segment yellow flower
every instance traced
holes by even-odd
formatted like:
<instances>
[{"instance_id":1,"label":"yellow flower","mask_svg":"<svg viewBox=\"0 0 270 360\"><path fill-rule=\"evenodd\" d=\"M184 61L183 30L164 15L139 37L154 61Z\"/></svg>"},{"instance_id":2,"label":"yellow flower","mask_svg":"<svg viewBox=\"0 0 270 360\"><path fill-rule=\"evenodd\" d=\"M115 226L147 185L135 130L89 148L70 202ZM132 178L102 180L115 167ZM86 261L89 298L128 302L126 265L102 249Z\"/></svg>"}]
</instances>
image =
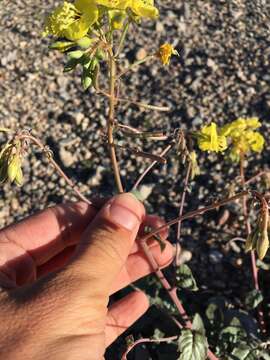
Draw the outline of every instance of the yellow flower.
<instances>
[{"instance_id":1,"label":"yellow flower","mask_svg":"<svg viewBox=\"0 0 270 360\"><path fill-rule=\"evenodd\" d=\"M216 124L212 122L209 126L204 126L198 134L197 132L198 144L199 148L203 151L223 152L227 147L227 141L225 136L223 135L219 135L218 133Z\"/></svg>"},{"instance_id":2,"label":"yellow flower","mask_svg":"<svg viewBox=\"0 0 270 360\"><path fill-rule=\"evenodd\" d=\"M252 151L257 152L261 152L263 149L265 140L263 136L259 132L253 131L262 126L257 117L244 119L245 118L240 118L228 124L221 129L221 134L231 139L232 144L232 148L230 152L230 157L232 161L239 161L241 154L245 154L252 150Z\"/></svg>"},{"instance_id":3,"label":"yellow flower","mask_svg":"<svg viewBox=\"0 0 270 360\"><path fill-rule=\"evenodd\" d=\"M157 54L163 65L165 65L169 64L171 56L174 55L180 56L179 55L179 53L175 50L171 44L166 43L162 45L161 45L159 49L158 54Z\"/></svg>"},{"instance_id":4,"label":"yellow flower","mask_svg":"<svg viewBox=\"0 0 270 360\"><path fill-rule=\"evenodd\" d=\"M254 130L260 127L261 125L258 118L254 117L255 118L251 118L243 119L245 118L240 118L228 124L221 128L221 134L225 136L231 136L235 137L240 135L244 130Z\"/></svg>"},{"instance_id":5,"label":"yellow flower","mask_svg":"<svg viewBox=\"0 0 270 360\"><path fill-rule=\"evenodd\" d=\"M51 35L59 37L63 37L70 40L76 40L80 39L86 35L90 27L97 21L98 17L98 8L96 5L94 0L76 0L74 4L66 2L56 8L51 15L47 18L43 35Z\"/></svg>"},{"instance_id":6,"label":"yellow flower","mask_svg":"<svg viewBox=\"0 0 270 360\"><path fill-rule=\"evenodd\" d=\"M131 9L137 16L149 18L154 18L158 17L159 13L158 9L154 6L154 0L130 0L130 2L129 6Z\"/></svg>"},{"instance_id":7,"label":"yellow flower","mask_svg":"<svg viewBox=\"0 0 270 360\"><path fill-rule=\"evenodd\" d=\"M108 8L116 9L121 10L125 10L129 8L133 11L134 14L140 17L152 18L156 18L159 14L158 10L154 5L154 0L95 0L96 4L102 5Z\"/></svg>"}]
</instances>

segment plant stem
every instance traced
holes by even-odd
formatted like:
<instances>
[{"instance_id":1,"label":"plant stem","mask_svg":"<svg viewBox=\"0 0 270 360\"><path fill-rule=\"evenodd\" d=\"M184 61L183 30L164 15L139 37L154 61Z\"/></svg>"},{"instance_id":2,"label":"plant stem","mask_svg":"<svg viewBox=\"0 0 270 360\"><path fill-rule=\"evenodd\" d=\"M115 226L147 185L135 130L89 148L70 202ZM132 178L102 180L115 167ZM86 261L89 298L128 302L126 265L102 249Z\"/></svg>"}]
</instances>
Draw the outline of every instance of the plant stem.
<instances>
[{"instance_id":1,"label":"plant stem","mask_svg":"<svg viewBox=\"0 0 270 360\"><path fill-rule=\"evenodd\" d=\"M109 114L107 124L107 135L109 147L109 151L116 185L119 193L124 192L122 184L116 155L113 135L115 111L115 87L116 71L116 67L115 60L113 55L112 50L108 52L109 56L109 95L110 93L109 100Z\"/></svg>"},{"instance_id":2,"label":"plant stem","mask_svg":"<svg viewBox=\"0 0 270 360\"><path fill-rule=\"evenodd\" d=\"M141 183L145 177L152 169L158 162L155 160L149 165L139 177L136 182L133 186L131 190L136 190ZM172 146L170 143L159 155L159 156L163 157L171 150Z\"/></svg>"},{"instance_id":3,"label":"plant stem","mask_svg":"<svg viewBox=\"0 0 270 360\"><path fill-rule=\"evenodd\" d=\"M176 336L174 336L158 339L153 339L147 338L139 339L136 341L131 345L128 348L122 356L121 360L127 360L127 356L132 349L139 344L144 343L158 343L172 341L177 339L178 338L177 334Z\"/></svg>"},{"instance_id":4,"label":"plant stem","mask_svg":"<svg viewBox=\"0 0 270 360\"><path fill-rule=\"evenodd\" d=\"M252 250L250 254L251 260L251 264L252 274L254 286L256 290L260 291L258 276L258 269L256 263L256 258L254 250ZM242 206L245 224L246 232L246 236L248 236L251 232L251 227L250 222L248 216L247 200L247 196L243 196L242 201ZM245 157L244 159L244 154L240 154L240 176L241 178L242 190L246 190L246 183L245 176L244 163ZM258 307L258 315L260 327L263 333L266 333L264 317L261 305L259 306Z\"/></svg>"},{"instance_id":5,"label":"plant stem","mask_svg":"<svg viewBox=\"0 0 270 360\"><path fill-rule=\"evenodd\" d=\"M142 241L146 241L152 237L156 235L161 231L165 229L167 229L173 225L181 221L200 215L217 208L225 205L229 203L237 200L245 196L249 195L255 198L260 202L262 206L265 206L265 200L263 196L259 193L256 191L249 190L245 190L238 193L233 196L213 203L205 207L196 209L196 210L191 211L181 216L175 218L171 220L165 224L154 230L145 235L141 240Z\"/></svg>"},{"instance_id":6,"label":"plant stem","mask_svg":"<svg viewBox=\"0 0 270 360\"><path fill-rule=\"evenodd\" d=\"M175 305L181 317L184 322L184 326L182 327L190 329L192 328L192 323L189 318L177 294L177 288L175 287L171 287L170 283L167 280L163 273L159 267L157 262L151 252L151 251L148 246L146 240L143 239L140 241L140 245L148 261L155 273L164 288ZM208 359L213 360L218 360L218 358L212 353L210 349L208 349L207 353Z\"/></svg>"},{"instance_id":7,"label":"plant stem","mask_svg":"<svg viewBox=\"0 0 270 360\"><path fill-rule=\"evenodd\" d=\"M129 19L125 24L122 32L121 35L119 42L119 44L115 54L115 58L119 58L118 57L122 51L124 44L125 40L130 24Z\"/></svg>"},{"instance_id":8,"label":"plant stem","mask_svg":"<svg viewBox=\"0 0 270 360\"><path fill-rule=\"evenodd\" d=\"M245 185L247 185L259 178L267 174L268 171L260 171L259 173L253 176L249 179L245 181Z\"/></svg>"},{"instance_id":9,"label":"plant stem","mask_svg":"<svg viewBox=\"0 0 270 360\"><path fill-rule=\"evenodd\" d=\"M158 106L150 104L148 104L131 100L132 99L122 98L116 98L115 100L119 101L120 102L124 102L136 105L136 106L144 108L149 110L153 110L157 111L166 112L170 111L170 108L166 106Z\"/></svg>"},{"instance_id":10,"label":"plant stem","mask_svg":"<svg viewBox=\"0 0 270 360\"><path fill-rule=\"evenodd\" d=\"M179 216L182 216L185 202L187 190L188 190L188 184L190 177L192 166L191 160L190 162L189 160L184 183L184 187L181 199L179 210ZM181 219L178 223L177 230L177 241L180 245L181 231L181 227L182 223Z\"/></svg>"}]
</instances>

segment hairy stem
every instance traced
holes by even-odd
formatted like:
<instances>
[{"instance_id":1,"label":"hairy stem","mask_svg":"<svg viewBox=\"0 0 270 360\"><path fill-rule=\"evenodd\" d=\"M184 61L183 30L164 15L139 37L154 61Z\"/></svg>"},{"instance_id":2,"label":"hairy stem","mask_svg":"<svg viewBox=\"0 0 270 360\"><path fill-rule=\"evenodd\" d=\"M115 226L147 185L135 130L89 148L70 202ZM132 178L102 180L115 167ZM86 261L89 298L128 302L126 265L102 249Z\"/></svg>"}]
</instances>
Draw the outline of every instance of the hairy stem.
<instances>
[{"instance_id":1,"label":"hairy stem","mask_svg":"<svg viewBox=\"0 0 270 360\"><path fill-rule=\"evenodd\" d=\"M116 155L113 135L115 115L115 88L116 70L116 66L114 56L111 50L109 53L109 78L110 76L109 83L109 114L107 124L107 135L111 162L114 174L115 182L119 193L124 192L122 184Z\"/></svg>"}]
</instances>

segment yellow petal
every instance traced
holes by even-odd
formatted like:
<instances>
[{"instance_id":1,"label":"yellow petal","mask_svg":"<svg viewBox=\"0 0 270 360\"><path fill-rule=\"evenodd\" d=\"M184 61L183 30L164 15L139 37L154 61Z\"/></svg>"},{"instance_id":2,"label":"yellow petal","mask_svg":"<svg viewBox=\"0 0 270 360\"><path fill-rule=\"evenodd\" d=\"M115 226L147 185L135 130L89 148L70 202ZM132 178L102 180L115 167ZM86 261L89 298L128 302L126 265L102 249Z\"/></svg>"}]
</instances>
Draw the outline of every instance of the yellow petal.
<instances>
[{"instance_id":1,"label":"yellow petal","mask_svg":"<svg viewBox=\"0 0 270 360\"><path fill-rule=\"evenodd\" d=\"M159 11L158 10L154 5L154 1L152 0L131 0L131 4L130 6L133 12L137 15L141 17L154 18L155 18L159 15Z\"/></svg>"}]
</instances>

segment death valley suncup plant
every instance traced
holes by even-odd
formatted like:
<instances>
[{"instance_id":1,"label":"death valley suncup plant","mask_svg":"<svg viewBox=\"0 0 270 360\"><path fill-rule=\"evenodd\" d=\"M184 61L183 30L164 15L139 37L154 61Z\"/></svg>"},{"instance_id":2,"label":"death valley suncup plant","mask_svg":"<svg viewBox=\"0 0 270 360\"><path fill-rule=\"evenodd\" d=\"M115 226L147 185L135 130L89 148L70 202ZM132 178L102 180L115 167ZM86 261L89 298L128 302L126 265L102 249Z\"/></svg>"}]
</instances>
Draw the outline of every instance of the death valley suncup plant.
<instances>
[{"instance_id":1,"label":"death valley suncup plant","mask_svg":"<svg viewBox=\"0 0 270 360\"><path fill-rule=\"evenodd\" d=\"M128 350L123 355L123 360L136 344L145 340L149 342L172 341L178 344L176 355L180 360L196 360L224 358L229 359L253 359L261 357L266 359L265 344L260 342L260 334L249 343L248 336L233 333L233 323L226 327L227 331L219 329L220 333L216 338L205 327L199 314L187 316L179 296L179 289L188 289L188 291L199 291L188 265L179 262L181 229L181 222L186 219L190 219L234 201L242 200L246 229L246 251L251 251L252 269L255 289L249 295L249 304L254 308L260 304L263 298L258 284L258 272L254 249L261 260L265 257L269 247L268 232L269 234L268 203L265 195L248 187L258 176L246 181L244 170L244 161L248 159L252 152L260 153L263 149L265 140L259 130L261 124L257 117L237 119L220 127L214 122L205 125L199 130L193 129L185 130L180 128L169 131L152 131L138 129L129 125L129 120L121 124L117 119L117 111L122 103L129 103L141 108L166 113L167 107L146 103L142 100L136 101L131 98L122 98L119 94L119 87L125 76L131 70L136 70L139 66L153 62L159 62L161 66L169 66L171 57L180 55L171 43L157 44L155 50L127 67L123 66L123 53L126 46L133 46L126 41L130 32L143 27L146 21L154 21L160 14L153 0L77 0L73 2L64 2L54 8L45 21L43 36L50 36L50 49L62 53L65 59L64 72L71 72L79 67L82 87L85 91L85 96L102 96L108 100L108 110L105 137L116 187L118 192L132 191L136 196L140 196L140 185L147 174L158 163L163 164L170 153L174 152L182 163L186 172L178 217L168 222L163 228L178 224L177 245L178 252L176 262L175 279L168 281L159 268L146 241L153 237L159 242L162 250L164 245L159 235L160 230L146 229L145 234L138 240L151 266L174 304L171 316L178 325L180 331L171 338L151 338L128 342ZM211 152L218 153L240 169L241 184L238 193L232 193L204 207L184 213L184 205L189 182L197 177L200 173L197 156L207 156ZM5 128L0 128L0 132L6 134L7 140L0 153L0 182L14 182L19 186L23 186L23 160L30 148L31 143L40 148L59 174L83 201L90 202L71 179L66 175L54 159L52 151L36 136L31 131L19 130L15 133ZM117 149L121 147L115 140L115 132L120 132L124 138L141 138L150 141L166 141L166 146L161 153L153 154L131 146L129 141L125 148L139 157L143 157L150 162L132 188L124 189L117 158ZM256 204L257 222L250 225L249 216L248 197ZM265 335L264 313L259 308L258 315L261 331ZM216 324L214 316L208 308L207 317L211 324ZM264 171L259 176L267 176ZM215 354L209 349L209 344ZM230 345L225 346L224 341Z\"/></svg>"}]
</instances>

